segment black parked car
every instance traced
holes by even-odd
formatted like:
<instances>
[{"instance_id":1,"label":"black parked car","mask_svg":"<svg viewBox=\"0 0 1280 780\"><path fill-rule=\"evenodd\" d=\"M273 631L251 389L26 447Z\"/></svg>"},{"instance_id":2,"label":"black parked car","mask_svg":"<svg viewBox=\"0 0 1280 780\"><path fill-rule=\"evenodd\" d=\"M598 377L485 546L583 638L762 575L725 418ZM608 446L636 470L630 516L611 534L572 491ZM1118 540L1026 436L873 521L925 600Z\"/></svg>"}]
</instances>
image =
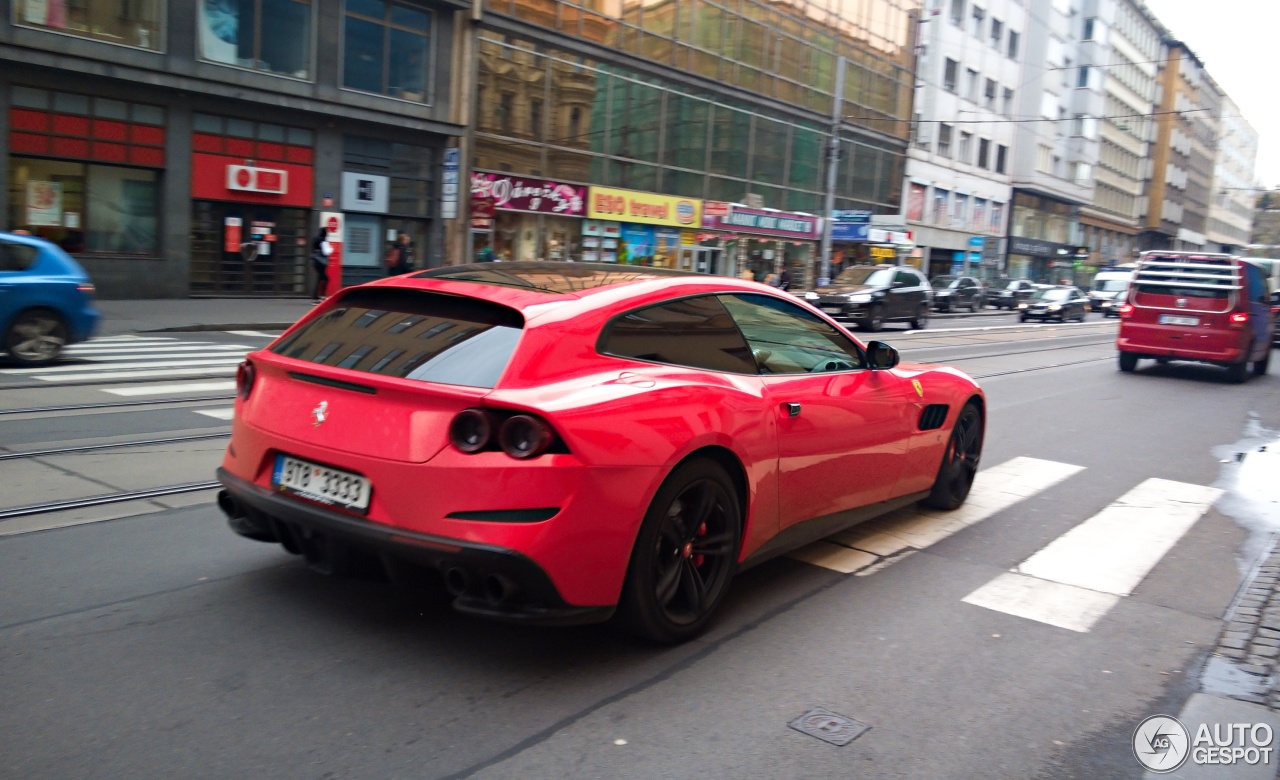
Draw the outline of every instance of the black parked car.
<instances>
[{"instance_id":1,"label":"black parked car","mask_svg":"<svg viewBox=\"0 0 1280 780\"><path fill-rule=\"evenodd\" d=\"M926 327L930 302L930 288L927 279L917 270L908 266L877 265L846 268L827 286L805 294L805 299L830 315L847 317L863 330L878 331L885 322L909 322L912 328L920 329Z\"/></svg>"},{"instance_id":2,"label":"black parked car","mask_svg":"<svg viewBox=\"0 0 1280 780\"><path fill-rule=\"evenodd\" d=\"M1039 289L1025 302L1018 305L1020 321L1025 322L1029 319L1056 320L1063 322L1072 319L1083 322L1089 298L1075 286L1055 286L1044 289Z\"/></svg>"},{"instance_id":3,"label":"black parked car","mask_svg":"<svg viewBox=\"0 0 1280 780\"><path fill-rule=\"evenodd\" d=\"M993 283L992 289L989 293L989 301L996 309L1016 309L1017 305L1029 299L1036 289L1029 279L1002 279Z\"/></svg>"},{"instance_id":4,"label":"black parked car","mask_svg":"<svg viewBox=\"0 0 1280 780\"><path fill-rule=\"evenodd\" d=\"M986 291L978 279L967 276L938 276L931 281L934 292L933 307L939 311L953 311L963 307L974 313L986 306Z\"/></svg>"}]
</instances>

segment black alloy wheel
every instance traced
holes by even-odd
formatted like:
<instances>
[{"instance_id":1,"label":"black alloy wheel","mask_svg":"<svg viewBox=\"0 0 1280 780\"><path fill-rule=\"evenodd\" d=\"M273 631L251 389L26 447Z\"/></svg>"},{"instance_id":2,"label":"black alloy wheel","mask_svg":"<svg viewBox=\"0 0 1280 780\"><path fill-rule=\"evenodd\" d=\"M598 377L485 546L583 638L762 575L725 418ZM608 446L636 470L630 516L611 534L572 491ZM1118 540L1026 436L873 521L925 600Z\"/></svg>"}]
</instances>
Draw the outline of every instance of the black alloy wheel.
<instances>
[{"instance_id":1,"label":"black alloy wheel","mask_svg":"<svg viewBox=\"0 0 1280 780\"><path fill-rule=\"evenodd\" d=\"M1262 376L1267 374L1269 365L1270 351L1269 349L1261 359L1253 362L1253 374L1256 376Z\"/></svg>"},{"instance_id":2,"label":"black alloy wheel","mask_svg":"<svg viewBox=\"0 0 1280 780\"><path fill-rule=\"evenodd\" d=\"M1118 366L1120 371L1125 372L1133 372L1137 366L1138 358L1136 354L1128 352L1120 352L1118 356Z\"/></svg>"},{"instance_id":3,"label":"black alloy wheel","mask_svg":"<svg viewBox=\"0 0 1280 780\"><path fill-rule=\"evenodd\" d=\"M877 305L869 308L867 313L867 317L861 323L863 329L868 331L875 332L880 331L883 326L883 312L881 306Z\"/></svg>"},{"instance_id":4,"label":"black alloy wheel","mask_svg":"<svg viewBox=\"0 0 1280 780\"><path fill-rule=\"evenodd\" d=\"M727 591L730 582L736 571L742 524L742 513L734 486L722 467L709 460L692 460L678 467L659 489L642 524L630 562L618 612L619 623L634 635L659 643L673 644L689 640L705 629Z\"/></svg>"},{"instance_id":5,"label":"black alloy wheel","mask_svg":"<svg viewBox=\"0 0 1280 780\"><path fill-rule=\"evenodd\" d=\"M963 504L969 493L978 469L983 443L983 420L978 405L971 401L964 406L956 420L931 492L922 502L925 506L945 510L954 510Z\"/></svg>"},{"instance_id":6,"label":"black alloy wheel","mask_svg":"<svg viewBox=\"0 0 1280 780\"><path fill-rule=\"evenodd\" d=\"M1239 362L1231 364L1227 366L1227 382L1235 384L1243 383L1248 379L1249 359L1249 355L1253 349L1253 344L1250 343Z\"/></svg>"}]
</instances>

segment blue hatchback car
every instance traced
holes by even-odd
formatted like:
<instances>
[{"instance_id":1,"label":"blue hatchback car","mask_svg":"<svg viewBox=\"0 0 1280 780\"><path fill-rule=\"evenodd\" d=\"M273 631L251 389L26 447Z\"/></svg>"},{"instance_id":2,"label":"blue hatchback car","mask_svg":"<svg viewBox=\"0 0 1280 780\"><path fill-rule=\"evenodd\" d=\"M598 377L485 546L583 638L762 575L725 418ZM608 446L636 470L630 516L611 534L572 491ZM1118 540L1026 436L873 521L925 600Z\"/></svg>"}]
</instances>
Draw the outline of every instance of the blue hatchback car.
<instances>
[{"instance_id":1,"label":"blue hatchback car","mask_svg":"<svg viewBox=\"0 0 1280 780\"><path fill-rule=\"evenodd\" d=\"M0 347L14 363L30 366L45 364L57 358L64 346L89 339L98 327L100 315L92 306L94 287L84 269L59 247L41 238L0 232L0 338Z\"/></svg>"}]
</instances>

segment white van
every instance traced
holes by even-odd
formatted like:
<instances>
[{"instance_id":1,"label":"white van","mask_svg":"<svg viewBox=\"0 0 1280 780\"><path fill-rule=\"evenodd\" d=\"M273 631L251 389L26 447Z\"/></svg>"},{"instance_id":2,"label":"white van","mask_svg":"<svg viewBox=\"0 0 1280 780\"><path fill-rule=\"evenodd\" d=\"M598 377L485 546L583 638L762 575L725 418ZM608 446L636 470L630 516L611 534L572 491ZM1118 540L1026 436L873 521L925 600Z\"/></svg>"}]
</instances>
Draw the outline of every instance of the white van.
<instances>
[{"instance_id":1,"label":"white van","mask_svg":"<svg viewBox=\"0 0 1280 780\"><path fill-rule=\"evenodd\" d=\"M1118 306L1124 302L1129 285L1133 278L1134 272L1132 267L1115 267L1102 269L1095 276L1088 294L1091 311L1101 311L1106 317L1118 315Z\"/></svg>"}]
</instances>

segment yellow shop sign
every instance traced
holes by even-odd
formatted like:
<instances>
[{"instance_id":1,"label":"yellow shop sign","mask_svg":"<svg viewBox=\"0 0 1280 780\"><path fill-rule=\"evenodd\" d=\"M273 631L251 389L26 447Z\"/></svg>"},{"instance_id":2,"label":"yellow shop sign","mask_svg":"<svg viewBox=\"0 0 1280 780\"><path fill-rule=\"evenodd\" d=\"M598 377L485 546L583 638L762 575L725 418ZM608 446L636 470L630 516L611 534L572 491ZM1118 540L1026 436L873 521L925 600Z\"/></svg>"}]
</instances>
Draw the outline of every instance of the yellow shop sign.
<instances>
[{"instance_id":1,"label":"yellow shop sign","mask_svg":"<svg viewBox=\"0 0 1280 780\"><path fill-rule=\"evenodd\" d=\"M702 209L702 200L651 193L592 186L589 191L587 218L633 223L693 228L701 227Z\"/></svg>"}]
</instances>

